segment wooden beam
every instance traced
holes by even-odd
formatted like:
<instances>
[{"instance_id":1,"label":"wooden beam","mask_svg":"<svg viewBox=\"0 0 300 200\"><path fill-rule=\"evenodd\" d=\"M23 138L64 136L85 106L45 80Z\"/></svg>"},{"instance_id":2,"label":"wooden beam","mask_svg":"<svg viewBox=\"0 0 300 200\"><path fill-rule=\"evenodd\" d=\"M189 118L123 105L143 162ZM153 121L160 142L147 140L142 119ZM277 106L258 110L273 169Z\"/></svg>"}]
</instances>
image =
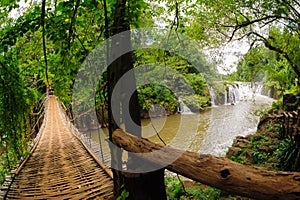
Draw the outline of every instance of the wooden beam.
<instances>
[{"instance_id":1,"label":"wooden beam","mask_svg":"<svg viewBox=\"0 0 300 200\"><path fill-rule=\"evenodd\" d=\"M268 170L240 164L223 157L219 157L192 152L179 150L174 148L153 143L147 139L137 137L118 129L113 134L113 141L122 148L128 152L141 153L140 157L154 163L158 164L171 171L182 175L191 179L213 187L218 188L229 193L257 199L271 200L278 199L290 200L291 199L300 199L300 173L294 172L285 172ZM176 156L179 157L171 163L168 163L172 157Z\"/></svg>"}]
</instances>

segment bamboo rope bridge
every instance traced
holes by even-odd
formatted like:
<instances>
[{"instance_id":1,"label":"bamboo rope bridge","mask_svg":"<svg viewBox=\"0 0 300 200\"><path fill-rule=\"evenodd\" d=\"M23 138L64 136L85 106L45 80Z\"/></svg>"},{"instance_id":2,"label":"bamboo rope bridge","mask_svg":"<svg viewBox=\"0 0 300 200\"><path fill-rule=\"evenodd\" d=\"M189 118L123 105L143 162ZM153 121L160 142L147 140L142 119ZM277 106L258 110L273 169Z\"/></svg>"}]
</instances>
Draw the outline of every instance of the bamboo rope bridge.
<instances>
[{"instance_id":1,"label":"bamboo rope bridge","mask_svg":"<svg viewBox=\"0 0 300 200\"><path fill-rule=\"evenodd\" d=\"M102 164L95 157L82 141L80 141L79 137L72 133L72 129L68 126L68 122L55 96L50 96L46 108L45 123L40 133L40 138L35 147L32 153L20 166L16 172L13 180L4 196L5 199L82 199L113 199L113 182L111 172Z\"/></svg>"}]
</instances>

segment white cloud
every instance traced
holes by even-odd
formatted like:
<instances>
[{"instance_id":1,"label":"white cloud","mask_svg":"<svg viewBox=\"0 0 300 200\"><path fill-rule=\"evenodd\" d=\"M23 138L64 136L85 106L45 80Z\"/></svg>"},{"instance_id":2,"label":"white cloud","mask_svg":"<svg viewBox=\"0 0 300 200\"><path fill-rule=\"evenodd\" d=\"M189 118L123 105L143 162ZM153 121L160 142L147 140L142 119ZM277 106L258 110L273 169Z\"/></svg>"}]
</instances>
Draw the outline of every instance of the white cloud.
<instances>
[{"instance_id":1,"label":"white cloud","mask_svg":"<svg viewBox=\"0 0 300 200\"><path fill-rule=\"evenodd\" d=\"M26 4L24 0L19 0L21 1L17 4L19 4L19 8L15 9L14 9L9 13L9 17L12 18L16 19L22 15L29 6L30 4L27 2Z\"/></svg>"}]
</instances>

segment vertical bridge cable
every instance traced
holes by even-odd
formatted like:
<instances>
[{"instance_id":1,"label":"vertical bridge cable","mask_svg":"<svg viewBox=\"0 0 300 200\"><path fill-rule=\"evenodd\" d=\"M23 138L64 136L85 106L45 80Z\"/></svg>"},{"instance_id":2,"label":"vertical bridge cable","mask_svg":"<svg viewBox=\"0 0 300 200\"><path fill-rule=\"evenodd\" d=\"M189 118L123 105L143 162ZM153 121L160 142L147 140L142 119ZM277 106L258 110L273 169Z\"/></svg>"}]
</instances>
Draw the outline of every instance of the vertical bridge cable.
<instances>
[{"instance_id":1,"label":"vertical bridge cable","mask_svg":"<svg viewBox=\"0 0 300 200\"><path fill-rule=\"evenodd\" d=\"M99 143L101 154L101 158L103 163L105 163L103 153L102 143L100 133L99 126L97 126L97 130Z\"/></svg>"},{"instance_id":2,"label":"vertical bridge cable","mask_svg":"<svg viewBox=\"0 0 300 200\"><path fill-rule=\"evenodd\" d=\"M74 134L75 136L79 138L82 143L84 143L84 144L88 150L92 152L97 159L107 166L110 166L110 159L108 156L108 154L105 154L104 149L105 151L105 145L103 145L101 138L101 133L99 125L97 128L98 136L99 143L96 143L96 141L93 141L92 138L92 134L91 130L89 130L84 133L80 132L75 126L75 118L73 121L74 123L71 123L70 120L73 120L66 116L67 110L65 105L61 102L59 107L64 114L67 120L66 120L71 130Z\"/></svg>"}]
</instances>

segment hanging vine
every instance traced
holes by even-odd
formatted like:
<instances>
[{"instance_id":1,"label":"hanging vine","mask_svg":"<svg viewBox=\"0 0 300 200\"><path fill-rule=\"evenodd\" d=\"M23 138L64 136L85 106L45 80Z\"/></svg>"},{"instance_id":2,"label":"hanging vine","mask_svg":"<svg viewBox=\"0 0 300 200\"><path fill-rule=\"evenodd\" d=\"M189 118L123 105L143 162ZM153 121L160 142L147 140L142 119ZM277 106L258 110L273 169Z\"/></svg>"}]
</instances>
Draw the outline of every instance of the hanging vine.
<instances>
[{"instance_id":1,"label":"hanging vine","mask_svg":"<svg viewBox=\"0 0 300 200\"><path fill-rule=\"evenodd\" d=\"M15 54L15 50L13 48L12 51L5 53L0 59L0 131L1 135L0 142L0 149L1 155L0 159L1 163L0 174L0 183L2 183L6 174L8 173L13 166L17 163L20 158L24 157L26 153L27 143L28 123L30 111L30 106L28 105L27 94L28 92L25 87L24 82L21 77L17 66L18 65L18 61Z\"/></svg>"}]
</instances>

